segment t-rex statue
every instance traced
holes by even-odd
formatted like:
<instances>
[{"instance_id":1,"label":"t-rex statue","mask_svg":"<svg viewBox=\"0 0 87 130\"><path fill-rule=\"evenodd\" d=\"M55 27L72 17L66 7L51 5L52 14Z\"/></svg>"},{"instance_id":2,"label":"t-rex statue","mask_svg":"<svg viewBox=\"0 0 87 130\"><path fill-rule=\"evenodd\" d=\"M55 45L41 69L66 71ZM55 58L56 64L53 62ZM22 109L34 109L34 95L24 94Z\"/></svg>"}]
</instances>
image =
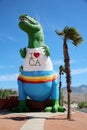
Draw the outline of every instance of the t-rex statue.
<instances>
[{"instance_id":1,"label":"t-rex statue","mask_svg":"<svg viewBox=\"0 0 87 130\"><path fill-rule=\"evenodd\" d=\"M52 104L50 107L46 107L45 110L45 111L50 112L64 112L65 110L66 109L60 106L59 107L58 100L59 96L58 83L58 77L56 73L54 72L52 63L50 58L50 54L49 47L45 45L44 36L43 30L41 25L40 24L36 19L32 18L26 14L24 14L19 17L19 26L23 31L27 33L28 37L28 46L22 49L20 49L20 53L22 57L23 59L24 57L24 62L23 66L20 67L20 73L18 77L18 84L19 100L19 104L17 108L14 109L18 111L19 112L24 112L29 111L27 105L26 106L27 96L28 96L33 100L38 102L45 101L50 98L52 100Z\"/></svg>"}]
</instances>

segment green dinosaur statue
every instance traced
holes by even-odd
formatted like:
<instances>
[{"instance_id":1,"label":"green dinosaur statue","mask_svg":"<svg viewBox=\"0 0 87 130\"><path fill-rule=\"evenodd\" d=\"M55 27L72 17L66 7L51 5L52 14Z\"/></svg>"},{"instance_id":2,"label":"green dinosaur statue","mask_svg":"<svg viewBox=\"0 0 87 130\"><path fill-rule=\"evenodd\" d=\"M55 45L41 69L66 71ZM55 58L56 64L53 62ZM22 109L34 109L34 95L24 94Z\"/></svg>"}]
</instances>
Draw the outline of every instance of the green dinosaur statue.
<instances>
[{"instance_id":1,"label":"green dinosaur statue","mask_svg":"<svg viewBox=\"0 0 87 130\"><path fill-rule=\"evenodd\" d=\"M18 81L19 99L19 104L16 110L20 112L24 111L28 111L27 105L26 104L27 96L28 96L33 100L37 101L38 102L45 101L50 98L51 98L52 102L52 105L49 107L45 108L45 111L58 112L64 112L65 110L65 108L61 107L58 102L59 94L58 85L58 81L57 74L54 72L52 64L50 57L50 52L48 46L45 45L44 39L44 35L42 27L37 20L25 14L24 14L19 17L19 26L23 31L27 33L28 37L28 45L26 48L22 49L20 49L20 53L22 57L23 59L24 57L24 62L23 66L20 67L20 74L18 77Z\"/></svg>"}]
</instances>

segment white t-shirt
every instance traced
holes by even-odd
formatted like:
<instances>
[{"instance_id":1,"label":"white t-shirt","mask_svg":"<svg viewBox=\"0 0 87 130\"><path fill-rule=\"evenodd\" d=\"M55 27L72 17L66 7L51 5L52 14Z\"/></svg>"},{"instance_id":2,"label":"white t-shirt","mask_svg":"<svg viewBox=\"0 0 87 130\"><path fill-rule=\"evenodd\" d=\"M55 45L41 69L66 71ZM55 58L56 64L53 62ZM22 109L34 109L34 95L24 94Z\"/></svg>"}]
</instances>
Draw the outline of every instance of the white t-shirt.
<instances>
[{"instance_id":1,"label":"white t-shirt","mask_svg":"<svg viewBox=\"0 0 87 130\"><path fill-rule=\"evenodd\" d=\"M45 71L49 70L53 70L53 66L51 60L49 56L48 57L45 55L43 47L38 47L40 48L33 48L35 49L27 48L27 51L26 56L24 60L23 70L26 71L36 71L47 70Z\"/></svg>"}]
</instances>

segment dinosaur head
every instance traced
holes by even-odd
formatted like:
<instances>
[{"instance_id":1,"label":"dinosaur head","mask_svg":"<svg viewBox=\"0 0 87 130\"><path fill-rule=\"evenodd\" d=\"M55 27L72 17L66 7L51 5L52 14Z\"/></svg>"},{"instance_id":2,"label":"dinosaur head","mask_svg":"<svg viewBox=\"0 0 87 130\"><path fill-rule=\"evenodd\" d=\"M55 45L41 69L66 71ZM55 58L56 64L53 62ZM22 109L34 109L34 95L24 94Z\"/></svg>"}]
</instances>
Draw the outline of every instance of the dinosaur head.
<instances>
[{"instance_id":1,"label":"dinosaur head","mask_svg":"<svg viewBox=\"0 0 87 130\"><path fill-rule=\"evenodd\" d=\"M28 40L29 38L28 43L28 48L35 48L40 47L44 45L44 35L42 27L36 19L32 18L29 16L25 14L24 14L20 16L19 19L19 26L22 30L28 34Z\"/></svg>"},{"instance_id":2,"label":"dinosaur head","mask_svg":"<svg viewBox=\"0 0 87 130\"><path fill-rule=\"evenodd\" d=\"M38 32L42 29L41 25L39 24L35 18L32 18L26 14L24 14L20 16L19 19L19 26L21 29L29 34L32 34Z\"/></svg>"}]
</instances>

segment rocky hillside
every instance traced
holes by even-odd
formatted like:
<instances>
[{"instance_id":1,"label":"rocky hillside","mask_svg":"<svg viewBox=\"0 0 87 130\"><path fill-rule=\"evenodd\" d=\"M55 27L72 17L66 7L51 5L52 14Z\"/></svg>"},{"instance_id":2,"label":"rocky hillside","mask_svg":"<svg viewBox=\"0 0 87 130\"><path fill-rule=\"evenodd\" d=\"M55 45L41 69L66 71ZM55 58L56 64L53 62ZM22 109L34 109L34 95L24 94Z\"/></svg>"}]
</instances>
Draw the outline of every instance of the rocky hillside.
<instances>
[{"instance_id":1,"label":"rocky hillside","mask_svg":"<svg viewBox=\"0 0 87 130\"><path fill-rule=\"evenodd\" d=\"M72 93L77 94L83 94L81 95L86 94L87 94L87 85L81 85L77 87L72 87ZM66 87L64 87L63 90L66 91Z\"/></svg>"},{"instance_id":2,"label":"rocky hillside","mask_svg":"<svg viewBox=\"0 0 87 130\"><path fill-rule=\"evenodd\" d=\"M76 102L87 101L87 85L81 85L77 87L72 87L71 99L72 103L74 100ZM63 90L65 100L67 101L67 94L66 87L64 87Z\"/></svg>"}]
</instances>

